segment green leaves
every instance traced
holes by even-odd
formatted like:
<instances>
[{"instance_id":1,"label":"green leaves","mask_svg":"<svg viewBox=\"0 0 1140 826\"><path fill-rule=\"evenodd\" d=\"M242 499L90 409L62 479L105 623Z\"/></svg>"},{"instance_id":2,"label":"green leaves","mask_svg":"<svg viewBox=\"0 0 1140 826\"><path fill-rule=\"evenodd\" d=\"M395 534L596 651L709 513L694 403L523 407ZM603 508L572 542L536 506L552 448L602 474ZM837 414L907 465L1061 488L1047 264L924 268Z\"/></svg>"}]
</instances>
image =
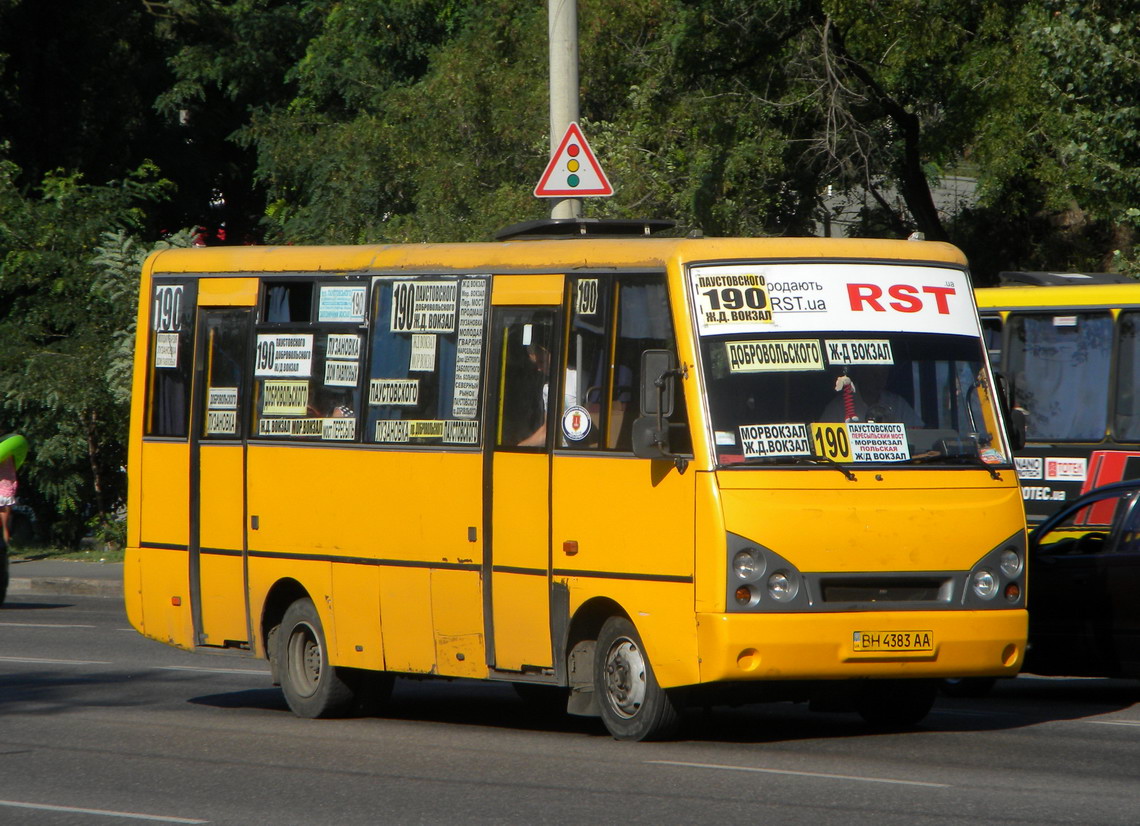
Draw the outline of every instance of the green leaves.
<instances>
[{"instance_id":1,"label":"green leaves","mask_svg":"<svg viewBox=\"0 0 1140 826\"><path fill-rule=\"evenodd\" d=\"M34 451L22 471L21 498L33 507L53 541L76 542L91 514L110 513L120 506L125 496L125 444L129 397L129 365L139 276L146 251L134 235L147 208L167 190L167 183L156 176L153 166L145 164L119 181L93 187L72 172L47 175L37 193L26 196L15 187L15 169L9 164L0 176L0 341L0 427L6 432L20 432L28 438Z\"/></svg>"}]
</instances>

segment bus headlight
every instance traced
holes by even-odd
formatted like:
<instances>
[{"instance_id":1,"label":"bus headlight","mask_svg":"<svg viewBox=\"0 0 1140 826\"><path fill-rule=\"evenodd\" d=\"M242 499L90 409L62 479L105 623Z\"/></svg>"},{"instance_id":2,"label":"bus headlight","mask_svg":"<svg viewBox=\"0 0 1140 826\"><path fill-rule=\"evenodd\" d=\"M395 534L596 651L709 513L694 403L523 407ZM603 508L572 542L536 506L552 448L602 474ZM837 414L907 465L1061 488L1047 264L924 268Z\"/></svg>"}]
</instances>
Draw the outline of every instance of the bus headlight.
<instances>
[{"instance_id":1,"label":"bus headlight","mask_svg":"<svg viewBox=\"0 0 1140 826\"><path fill-rule=\"evenodd\" d=\"M799 588L798 578L784 571L775 571L767 580L769 595L778 602L787 602L793 600L797 595Z\"/></svg>"},{"instance_id":2,"label":"bus headlight","mask_svg":"<svg viewBox=\"0 0 1140 826\"><path fill-rule=\"evenodd\" d=\"M765 566L763 558L748 549L739 552L734 556L732 565L735 576L742 581L749 581L757 579L763 574Z\"/></svg>"},{"instance_id":3,"label":"bus headlight","mask_svg":"<svg viewBox=\"0 0 1140 826\"><path fill-rule=\"evenodd\" d=\"M1021 573L1023 563L1020 555L1014 550L1010 548L1006 548L1001 552L1000 561L1000 568L1003 575L1010 579L1016 578Z\"/></svg>"},{"instance_id":4,"label":"bus headlight","mask_svg":"<svg viewBox=\"0 0 1140 826\"><path fill-rule=\"evenodd\" d=\"M976 596L982 599L987 600L993 599L998 592L998 580L989 569L982 568L974 572L971 578L971 586Z\"/></svg>"}]
</instances>

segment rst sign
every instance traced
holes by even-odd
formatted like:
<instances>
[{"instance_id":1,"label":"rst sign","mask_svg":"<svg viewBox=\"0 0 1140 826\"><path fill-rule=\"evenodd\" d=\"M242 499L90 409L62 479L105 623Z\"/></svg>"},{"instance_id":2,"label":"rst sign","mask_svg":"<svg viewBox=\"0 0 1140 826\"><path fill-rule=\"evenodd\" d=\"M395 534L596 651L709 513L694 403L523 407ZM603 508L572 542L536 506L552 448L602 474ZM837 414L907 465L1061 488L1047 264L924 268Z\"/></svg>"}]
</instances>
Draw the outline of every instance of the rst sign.
<instances>
[{"instance_id":1,"label":"rst sign","mask_svg":"<svg viewBox=\"0 0 1140 826\"><path fill-rule=\"evenodd\" d=\"M934 308L939 314L946 315L950 312L950 298L957 293L956 286L918 285L903 283L890 284L885 286L873 283L868 284L848 283L847 288L851 311L858 312L866 310L883 313L895 312L906 313L916 313L928 308L933 300Z\"/></svg>"},{"instance_id":2,"label":"rst sign","mask_svg":"<svg viewBox=\"0 0 1140 826\"><path fill-rule=\"evenodd\" d=\"M980 335L970 284L964 271L945 267L884 264L809 262L747 265L738 264L695 267L690 270L690 280L700 334L800 332L830 330L945 333L976 336Z\"/></svg>"}]
</instances>

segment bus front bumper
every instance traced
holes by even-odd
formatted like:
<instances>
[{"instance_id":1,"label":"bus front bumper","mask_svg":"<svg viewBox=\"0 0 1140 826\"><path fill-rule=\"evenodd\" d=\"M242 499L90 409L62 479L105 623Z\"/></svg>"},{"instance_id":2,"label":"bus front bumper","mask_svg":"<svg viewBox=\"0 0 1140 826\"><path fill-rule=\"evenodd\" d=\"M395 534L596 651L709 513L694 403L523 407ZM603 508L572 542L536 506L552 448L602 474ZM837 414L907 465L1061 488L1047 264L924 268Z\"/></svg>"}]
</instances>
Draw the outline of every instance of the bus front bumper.
<instances>
[{"instance_id":1,"label":"bus front bumper","mask_svg":"<svg viewBox=\"0 0 1140 826\"><path fill-rule=\"evenodd\" d=\"M1016 675L1024 658L1027 629L1027 611L1014 609L981 611L861 612L814 614L697 614L701 683L747 680L828 680L852 678L936 678Z\"/></svg>"}]
</instances>

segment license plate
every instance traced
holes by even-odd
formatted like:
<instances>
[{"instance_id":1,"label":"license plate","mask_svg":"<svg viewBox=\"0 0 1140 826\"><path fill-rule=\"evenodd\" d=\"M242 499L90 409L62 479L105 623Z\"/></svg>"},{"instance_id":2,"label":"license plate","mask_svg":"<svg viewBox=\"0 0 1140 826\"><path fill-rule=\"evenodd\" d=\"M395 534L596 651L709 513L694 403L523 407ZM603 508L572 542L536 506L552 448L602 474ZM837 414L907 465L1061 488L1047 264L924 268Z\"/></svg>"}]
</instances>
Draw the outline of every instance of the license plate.
<instances>
[{"instance_id":1,"label":"license plate","mask_svg":"<svg viewBox=\"0 0 1140 826\"><path fill-rule=\"evenodd\" d=\"M853 651L858 652L921 652L934 650L934 643L933 632L928 630L918 630L914 631L856 631L853 635Z\"/></svg>"}]
</instances>

